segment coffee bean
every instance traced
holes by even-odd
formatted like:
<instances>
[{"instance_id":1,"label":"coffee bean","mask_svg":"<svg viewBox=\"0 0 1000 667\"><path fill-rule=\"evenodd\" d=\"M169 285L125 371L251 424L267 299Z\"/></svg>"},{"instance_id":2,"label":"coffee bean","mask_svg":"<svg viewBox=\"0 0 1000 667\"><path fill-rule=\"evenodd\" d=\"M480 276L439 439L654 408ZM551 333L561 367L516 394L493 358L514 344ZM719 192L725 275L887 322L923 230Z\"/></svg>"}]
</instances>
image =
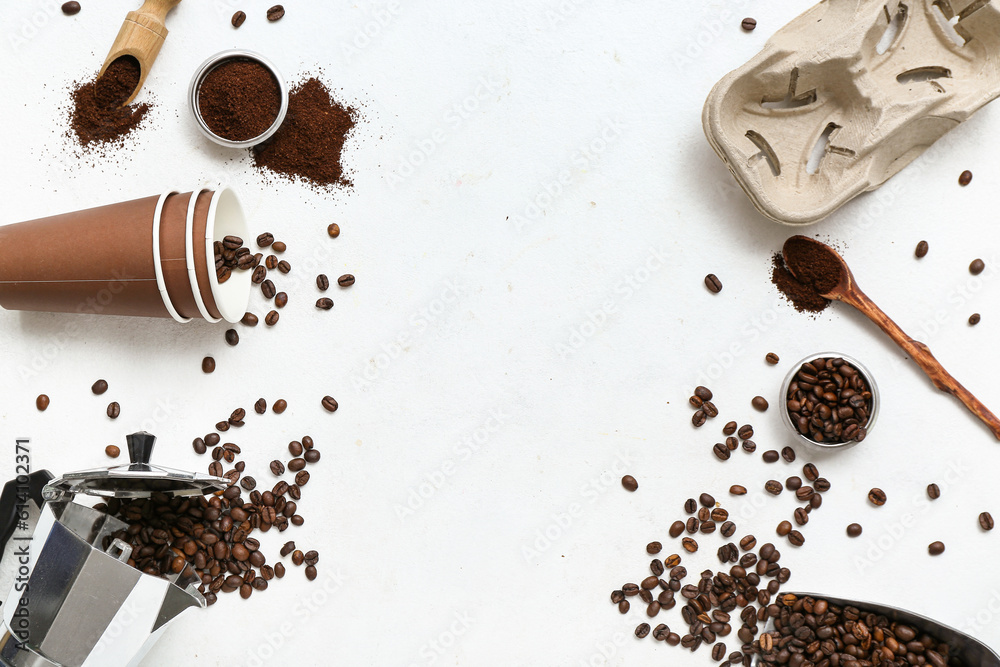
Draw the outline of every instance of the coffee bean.
<instances>
[{"instance_id":1,"label":"coffee bean","mask_svg":"<svg viewBox=\"0 0 1000 667\"><path fill-rule=\"evenodd\" d=\"M711 401L713 397L712 391L706 387L702 386L697 386L694 391L694 395L703 401Z\"/></svg>"},{"instance_id":2,"label":"coffee bean","mask_svg":"<svg viewBox=\"0 0 1000 667\"><path fill-rule=\"evenodd\" d=\"M78 14L81 10L81 6L80 3L74 0L72 1L66 2L60 7L64 15L71 16Z\"/></svg>"},{"instance_id":3,"label":"coffee bean","mask_svg":"<svg viewBox=\"0 0 1000 667\"><path fill-rule=\"evenodd\" d=\"M981 320L981 315L978 313L974 313L969 317L968 322L970 326L974 326L978 324Z\"/></svg>"},{"instance_id":4,"label":"coffee bean","mask_svg":"<svg viewBox=\"0 0 1000 667\"><path fill-rule=\"evenodd\" d=\"M231 23L234 28L238 28L245 22L246 18L246 13L242 11L238 11L231 17ZM257 241L259 246L261 244L261 238L265 236L271 236L268 234L259 236Z\"/></svg>"},{"instance_id":5,"label":"coffee bean","mask_svg":"<svg viewBox=\"0 0 1000 667\"><path fill-rule=\"evenodd\" d=\"M213 373L216 368L216 363L213 357L209 356L203 358L201 366L203 373L208 374Z\"/></svg>"},{"instance_id":6,"label":"coffee bean","mask_svg":"<svg viewBox=\"0 0 1000 667\"><path fill-rule=\"evenodd\" d=\"M772 352L768 352L765 357L765 360L768 364L775 365L779 363L780 359L778 355Z\"/></svg>"},{"instance_id":7,"label":"coffee bean","mask_svg":"<svg viewBox=\"0 0 1000 667\"><path fill-rule=\"evenodd\" d=\"M928 547L928 551L930 555L935 556L942 554L945 550L945 546L943 542L937 541L932 543Z\"/></svg>"},{"instance_id":8,"label":"coffee bean","mask_svg":"<svg viewBox=\"0 0 1000 667\"><path fill-rule=\"evenodd\" d=\"M745 440L741 445L744 451L748 453L753 453L756 449L756 443L752 440Z\"/></svg>"},{"instance_id":9,"label":"coffee bean","mask_svg":"<svg viewBox=\"0 0 1000 667\"><path fill-rule=\"evenodd\" d=\"M695 553L698 549L698 543L693 539L685 536L682 540L682 545L684 549L690 553Z\"/></svg>"},{"instance_id":10,"label":"coffee bean","mask_svg":"<svg viewBox=\"0 0 1000 667\"><path fill-rule=\"evenodd\" d=\"M714 645L712 649L712 659L718 662L724 659L727 652L727 648L725 644L720 642Z\"/></svg>"},{"instance_id":11,"label":"coffee bean","mask_svg":"<svg viewBox=\"0 0 1000 667\"><path fill-rule=\"evenodd\" d=\"M757 22L754 18L748 17L742 20L741 26L744 31L752 31L757 27Z\"/></svg>"},{"instance_id":12,"label":"coffee bean","mask_svg":"<svg viewBox=\"0 0 1000 667\"><path fill-rule=\"evenodd\" d=\"M684 509L687 514L695 514L698 510L698 502L694 498L690 498L685 501Z\"/></svg>"},{"instance_id":13,"label":"coffee bean","mask_svg":"<svg viewBox=\"0 0 1000 667\"><path fill-rule=\"evenodd\" d=\"M982 259L976 259L969 265L969 272L973 275L979 275L985 269L985 265Z\"/></svg>"},{"instance_id":14,"label":"coffee bean","mask_svg":"<svg viewBox=\"0 0 1000 667\"><path fill-rule=\"evenodd\" d=\"M695 395L691 395L688 400L691 406L695 408L701 408L705 402L701 398Z\"/></svg>"},{"instance_id":15,"label":"coffee bean","mask_svg":"<svg viewBox=\"0 0 1000 667\"><path fill-rule=\"evenodd\" d=\"M668 532L671 537L675 538L681 535L685 528L685 524L681 521L677 520L670 527Z\"/></svg>"},{"instance_id":16,"label":"coffee bean","mask_svg":"<svg viewBox=\"0 0 1000 667\"><path fill-rule=\"evenodd\" d=\"M319 274L316 280L317 288L321 291L325 291L329 288L330 284L328 277L324 274Z\"/></svg>"},{"instance_id":17,"label":"coffee bean","mask_svg":"<svg viewBox=\"0 0 1000 667\"><path fill-rule=\"evenodd\" d=\"M994 520L989 512L984 512L979 515L979 523L982 529L986 531L992 530L994 526Z\"/></svg>"},{"instance_id":18,"label":"coffee bean","mask_svg":"<svg viewBox=\"0 0 1000 667\"><path fill-rule=\"evenodd\" d=\"M271 254L266 258L264 263L265 267L269 270L274 270L277 268L279 260L275 255Z\"/></svg>"},{"instance_id":19,"label":"coffee bean","mask_svg":"<svg viewBox=\"0 0 1000 667\"><path fill-rule=\"evenodd\" d=\"M280 241L277 241L272 244L272 248L276 253L282 253L286 251L287 247L285 243Z\"/></svg>"},{"instance_id":20,"label":"coffee bean","mask_svg":"<svg viewBox=\"0 0 1000 667\"><path fill-rule=\"evenodd\" d=\"M807 480L814 482L819 478L819 473L817 468L814 464L810 462L803 466L803 474Z\"/></svg>"},{"instance_id":21,"label":"coffee bean","mask_svg":"<svg viewBox=\"0 0 1000 667\"><path fill-rule=\"evenodd\" d=\"M229 423L234 426L243 426L243 420L246 414L245 410L242 408L238 408L232 412L228 420ZM239 452L238 447L235 451ZM237 447L235 444L233 447Z\"/></svg>"},{"instance_id":22,"label":"coffee bean","mask_svg":"<svg viewBox=\"0 0 1000 667\"><path fill-rule=\"evenodd\" d=\"M300 487L305 486L308 482L311 476L309 472L304 469L296 474L294 479L296 485Z\"/></svg>"},{"instance_id":23,"label":"coffee bean","mask_svg":"<svg viewBox=\"0 0 1000 667\"><path fill-rule=\"evenodd\" d=\"M785 486L789 491L798 491L802 486L802 480L796 476L792 476L786 479Z\"/></svg>"},{"instance_id":24,"label":"coffee bean","mask_svg":"<svg viewBox=\"0 0 1000 667\"><path fill-rule=\"evenodd\" d=\"M316 303L316 308L324 310L328 310L333 309L334 303L331 299L323 297L317 300Z\"/></svg>"},{"instance_id":25,"label":"coffee bean","mask_svg":"<svg viewBox=\"0 0 1000 667\"><path fill-rule=\"evenodd\" d=\"M274 22L279 20L285 15L285 11L282 5L279 4L274 6L267 10L267 21Z\"/></svg>"},{"instance_id":26,"label":"coffee bean","mask_svg":"<svg viewBox=\"0 0 1000 667\"><path fill-rule=\"evenodd\" d=\"M231 276L231 269L227 266L223 266L217 269L217 282L220 284L226 283Z\"/></svg>"},{"instance_id":27,"label":"coffee bean","mask_svg":"<svg viewBox=\"0 0 1000 667\"><path fill-rule=\"evenodd\" d=\"M235 329L228 329L225 333L225 339L227 343L231 346L236 346L239 342L239 336Z\"/></svg>"},{"instance_id":28,"label":"coffee bean","mask_svg":"<svg viewBox=\"0 0 1000 667\"><path fill-rule=\"evenodd\" d=\"M868 494L868 499L874 506L883 506L886 502L887 498L885 492L878 488L872 488Z\"/></svg>"},{"instance_id":29,"label":"coffee bean","mask_svg":"<svg viewBox=\"0 0 1000 667\"><path fill-rule=\"evenodd\" d=\"M307 463L314 464L320 460L321 456L320 450L312 449L305 452L303 456Z\"/></svg>"},{"instance_id":30,"label":"coffee bean","mask_svg":"<svg viewBox=\"0 0 1000 667\"><path fill-rule=\"evenodd\" d=\"M724 426L722 431L724 436L732 436L736 432L737 428L737 422L731 421Z\"/></svg>"},{"instance_id":31,"label":"coffee bean","mask_svg":"<svg viewBox=\"0 0 1000 667\"><path fill-rule=\"evenodd\" d=\"M797 547L801 547L804 543L805 540L803 535L798 530L792 530L788 535L788 540L791 545Z\"/></svg>"},{"instance_id":32,"label":"coffee bean","mask_svg":"<svg viewBox=\"0 0 1000 667\"><path fill-rule=\"evenodd\" d=\"M748 424L743 426L739 429L737 434L741 440L746 440L753 438L754 432L753 427Z\"/></svg>"},{"instance_id":33,"label":"coffee bean","mask_svg":"<svg viewBox=\"0 0 1000 667\"><path fill-rule=\"evenodd\" d=\"M718 414L718 410L716 406L710 401L705 401L702 406L702 410L705 414L707 418L715 418Z\"/></svg>"},{"instance_id":34,"label":"coffee bean","mask_svg":"<svg viewBox=\"0 0 1000 667\"><path fill-rule=\"evenodd\" d=\"M705 277L704 282L708 290L713 293L717 293L721 292L722 288L722 283L715 274L709 274Z\"/></svg>"},{"instance_id":35,"label":"coffee bean","mask_svg":"<svg viewBox=\"0 0 1000 667\"><path fill-rule=\"evenodd\" d=\"M36 399L36 407L38 411L45 411L49 405L50 401L49 397L45 394L39 394Z\"/></svg>"},{"instance_id":36,"label":"coffee bean","mask_svg":"<svg viewBox=\"0 0 1000 667\"><path fill-rule=\"evenodd\" d=\"M752 400L752 405L757 411L763 412L768 409L769 405L767 400L761 396L755 396Z\"/></svg>"},{"instance_id":37,"label":"coffee bean","mask_svg":"<svg viewBox=\"0 0 1000 667\"><path fill-rule=\"evenodd\" d=\"M338 402L334 398L330 396L325 396L321 402L322 407L329 412L336 412L339 406Z\"/></svg>"},{"instance_id":38,"label":"coffee bean","mask_svg":"<svg viewBox=\"0 0 1000 667\"><path fill-rule=\"evenodd\" d=\"M340 234L340 226L336 223L332 223L327 227L328 235L332 238L337 238Z\"/></svg>"},{"instance_id":39,"label":"coffee bean","mask_svg":"<svg viewBox=\"0 0 1000 667\"><path fill-rule=\"evenodd\" d=\"M807 524L809 520L809 512L804 508L798 508L793 512L793 516L795 523L799 526L803 526Z\"/></svg>"},{"instance_id":40,"label":"coffee bean","mask_svg":"<svg viewBox=\"0 0 1000 667\"><path fill-rule=\"evenodd\" d=\"M104 394L107 390L109 386L107 382L102 379L100 379L92 385L92 393L96 395L100 395Z\"/></svg>"},{"instance_id":41,"label":"coffee bean","mask_svg":"<svg viewBox=\"0 0 1000 667\"><path fill-rule=\"evenodd\" d=\"M266 299L271 299L275 296L276 292L276 288L271 280L267 279L262 282L260 286L262 294Z\"/></svg>"},{"instance_id":42,"label":"coffee bean","mask_svg":"<svg viewBox=\"0 0 1000 667\"><path fill-rule=\"evenodd\" d=\"M120 405L116 402L111 402L108 406L106 411L109 418L113 419L117 419L120 414Z\"/></svg>"},{"instance_id":43,"label":"coffee bean","mask_svg":"<svg viewBox=\"0 0 1000 667\"><path fill-rule=\"evenodd\" d=\"M657 554L662 550L662 543L655 541L649 543L646 548L647 553L652 555Z\"/></svg>"},{"instance_id":44,"label":"coffee bean","mask_svg":"<svg viewBox=\"0 0 1000 667\"><path fill-rule=\"evenodd\" d=\"M699 502L702 507L708 508L712 508L715 506L716 502L715 498L711 495L707 493L702 493L699 497Z\"/></svg>"},{"instance_id":45,"label":"coffee bean","mask_svg":"<svg viewBox=\"0 0 1000 667\"><path fill-rule=\"evenodd\" d=\"M752 549L756 546L756 538L752 535L748 535L740 540L740 546L744 551L748 551Z\"/></svg>"},{"instance_id":46,"label":"coffee bean","mask_svg":"<svg viewBox=\"0 0 1000 667\"><path fill-rule=\"evenodd\" d=\"M274 310L270 310L265 317L265 324L268 326L274 326L278 322L279 318L279 314Z\"/></svg>"},{"instance_id":47,"label":"coffee bean","mask_svg":"<svg viewBox=\"0 0 1000 667\"><path fill-rule=\"evenodd\" d=\"M257 414L265 414L267 406L267 401L263 398L259 398L254 405L254 409Z\"/></svg>"},{"instance_id":48,"label":"coffee bean","mask_svg":"<svg viewBox=\"0 0 1000 667\"><path fill-rule=\"evenodd\" d=\"M243 238L233 235L226 235L222 241L223 247L232 250L237 250L243 246Z\"/></svg>"},{"instance_id":49,"label":"coffee bean","mask_svg":"<svg viewBox=\"0 0 1000 667\"><path fill-rule=\"evenodd\" d=\"M256 239L257 246L261 248L265 248L271 246L274 242L274 237L272 233L268 232L263 232L265 233L260 234Z\"/></svg>"},{"instance_id":50,"label":"coffee bean","mask_svg":"<svg viewBox=\"0 0 1000 667\"><path fill-rule=\"evenodd\" d=\"M921 258L925 257L928 251L929 247L927 241L921 240L917 245L914 253L916 258Z\"/></svg>"},{"instance_id":51,"label":"coffee bean","mask_svg":"<svg viewBox=\"0 0 1000 667\"><path fill-rule=\"evenodd\" d=\"M638 638L645 638L649 634L650 630L650 625L647 623L642 623L636 627L635 632L635 636Z\"/></svg>"},{"instance_id":52,"label":"coffee bean","mask_svg":"<svg viewBox=\"0 0 1000 667\"><path fill-rule=\"evenodd\" d=\"M280 562L275 564L273 568L275 577L280 578L284 577L285 571L285 566Z\"/></svg>"},{"instance_id":53,"label":"coffee bean","mask_svg":"<svg viewBox=\"0 0 1000 667\"><path fill-rule=\"evenodd\" d=\"M630 475L626 475L622 477L621 482L622 485L625 490L632 492L636 491L638 487L638 483L634 477Z\"/></svg>"},{"instance_id":54,"label":"coffee bean","mask_svg":"<svg viewBox=\"0 0 1000 667\"><path fill-rule=\"evenodd\" d=\"M692 423L696 428L700 427L704 425L707 419L706 413L702 409L698 409L692 416Z\"/></svg>"},{"instance_id":55,"label":"coffee bean","mask_svg":"<svg viewBox=\"0 0 1000 667\"><path fill-rule=\"evenodd\" d=\"M941 494L939 486L935 483L930 483L927 488L927 495L931 500L935 500L939 498Z\"/></svg>"},{"instance_id":56,"label":"coffee bean","mask_svg":"<svg viewBox=\"0 0 1000 667\"><path fill-rule=\"evenodd\" d=\"M773 495L779 495L783 492L783 487L781 483L776 480L770 480L765 483L765 490L769 493Z\"/></svg>"},{"instance_id":57,"label":"coffee bean","mask_svg":"<svg viewBox=\"0 0 1000 667\"><path fill-rule=\"evenodd\" d=\"M116 458L120 455L121 451L119 447L114 445L108 445L105 449L106 455L111 458Z\"/></svg>"},{"instance_id":58,"label":"coffee bean","mask_svg":"<svg viewBox=\"0 0 1000 667\"><path fill-rule=\"evenodd\" d=\"M278 308L282 308L287 304L288 298L286 292L278 292L275 296L275 306Z\"/></svg>"},{"instance_id":59,"label":"coffee bean","mask_svg":"<svg viewBox=\"0 0 1000 667\"><path fill-rule=\"evenodd\" d=\"M283 399L279 399L272 405L272 411L276 414L282 414L287 408L287 402Z\"/></svg>"},{"instance_id":60,"label":"coffee bean","mask_svg":"<svg viewBox=\"0 0 1000 667\"><path fill-rule=\"evenodd\" d=\"M340 287L344 288L352 286L355 282L355 277L351 274L344 274L338 278L337 282Z\"/></svg>"},{"instance_id":61,"label":"coffee bean","mask_svg":"<svg viewBox=\"0 0 1000 667\"><path fill-rule=\"evenodd\" d=\"M305 468L306 464L305 460L302 458L294 458L288 462L287 466L289 471L293 472L297 472Z\"/></svg>"},{"instance_id":62,"label":"coffee bean","mask_svg":"<svg viewBox=\"0 0 1000 667\"><path fill-rule=\"evenodd\" d=\"M274 475L279 476L283 474L285 470L284 464L279 460L273 460L269 466L271 471Z\"/></svg>"},{"instance_id":63,"label":"coffee bean","mask_svg":"<svg viewBox=\"0 0 1000 667\"><path fill-rule=\"evenodd\" d=\"M710 520L711 516L711 510L707 507L703 507L698 510L697 515L698 521L706 521Z\"/></svg>"},{"instance_id":64,"label":"coffee bean","mask_svg":"<svg viewBox=\"0 0 1000 667\"><path fill-rule=\"evenodd\" d=\"M972 180L973 176L972 172L970 170L966 170L961 173L958 181L960 186L966 186L970 184Z\"/></svg>"},{"instance_id":65,"label":"coffee bean","mask_svg":"<svg viewBox=\"0 0 1000 667\"><path fill-rule=\"evenodd\" d=\"M241 481L241 486L248 491L250 491L256 488L256 481L253 477L249 476L244 476Z\"/></svg>"},{"instance_id":66,"label":"coffee bean","mask_svg":"<svg viewBox=\"0 0 1000 667\"><path fill-rule=\"evenodd\" d=\"M228 431L231 425L226 421L222 421L215 424L215 429L222 432Z\"/></svg>"},{"instance_id":67,"label":"coffee bean","mask_svg":"<svg viewBox=\"0 0 1000 667\"><path fill-rule=\"evenodd\" d=\"M730 494L738 496L744 495L747 493L747 489L743 486L739 485L734 485L730 487Z\"/></svg>"},{"instance_id":68,"label":"coffee bean","mask_svg":"<svg viewBox=\"0 0 1000 667\"><path fill-rule=\"evenodd\" d=\"M276 268L283 274L288 274L291 269L290 263L284 260L280 260Z\"/></svg>"},{"instance_id":69,"label":"coffee bean","mask_svg":"<svg viewBox=\"0 0 1000 667\"><path fill-rule=\"evenodd\" d=\"M221 463L217 461L214 461L209 465L208 470L209 474L218 477L222 476L223 471Z\"/></svg>"},{"instance_id":70,"label":"coffee bean","mask_svg":"<svg viewBox=\"0 0 1000 667\"><path fill-rule=\"evenodd\" d=\"M251 282L258 285L262 284L265 280L267 275L267 269L263 266L257 266L254 270L251 276Z\"/></svg>"},{"instance_id":71,"label":"coffee bean","mask_svg":"<svg viewBox=\"0 0 1000 667\"><path fill-rule=\"evenodd\" d=\"M716 443L713 448L713 452L717 458L723 461L728 460L731 456L731 452L724 443Z\"/></svg>"},{"instance_id":72,"label":"coffee bean","mask_svg":"<svg viewBox=\"0 0 1000 667\"><path fill-rule=\"evenodd\" d=\"M202 455L206 453L207 449L204 439L200 438L195 438L192 443L193 448L196 453Z\"/></svg>"},{"instance_id":73,"label":"coffee bean","mask_svg":"<svg viewBox=\"0 0 1000 667\"><path fill-rule=\"evenodd\" d=\"M762 459L766 463L774 463L778 461L780 457L779 453L775 450L769 450L763 453Z\"/></svg>"},{"instance_id":74,"label":"coffee bean","mask_svg":"<svg viewBox=\"0 0 1000 667\"><path fill-rule=\"evenodd\" d=\"M623 600L618 603L618 607L620 614L624 614L628 612L630 607L630 604L628 600Z\"/></svg>"},{"instance_id":75,"label":"coffee bean","mask_svg":"<svg viewBox=\"0 0 1000 667\"><path fill-rule=\"evenodd\" d=\"M207 446L213 447L217 445L221 441L221 437L216 433L211 433L206 435L204 439Z\"/></svg>"},{"instance_id":76,"label":"coffee bean","mask_svg":"<svg viewBox=\"0 0 1000 667\"><path fill-rule=\"evenodd\" d=\"M796 454L794 450L790 447L785 446L781 452L781 456L786 462L791 463L796 460Z\"/></svg>"},{"instance_id":77,"label":"coffee bean","mask_svg":"<svg viewBox=\"0 0 1000 667\"><path fill-rule=\"evenodd\" d=\"M862 534L863 530L862 526L857 523L852 523L847 526L847 535L852 538L858 537Z\"/></svg>"}]
</instances>

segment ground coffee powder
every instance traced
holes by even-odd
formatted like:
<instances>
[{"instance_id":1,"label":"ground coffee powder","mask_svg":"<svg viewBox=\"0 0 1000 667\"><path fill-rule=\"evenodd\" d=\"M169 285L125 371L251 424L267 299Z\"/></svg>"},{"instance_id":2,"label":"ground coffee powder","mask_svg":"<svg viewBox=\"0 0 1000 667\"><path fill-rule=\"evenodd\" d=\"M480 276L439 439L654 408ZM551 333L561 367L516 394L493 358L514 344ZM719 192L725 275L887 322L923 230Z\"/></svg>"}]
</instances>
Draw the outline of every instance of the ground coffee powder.
<instances>
[{"instance_id":1,"label":"ground coffee powder","mask_svg":"<svg viewBox=\"0 0 1000 667\"><path fill-rule=\"evenodd\" d=\"M269 70L258 61L246 59L233 59L222 63L210 71L200 86L198 102L199 112L211 131L221 137L234 141L246 141L259 136L268 130L278 115L281 104L281 93L279 84Z\"/></svg>"},{"instance_id":2,"label":"ground coffee powder","mask_svg":"<svg viewBox=\"0 0 1000 667\"><path fill-rule=\"evenodd\" d=\"M132 56L124 56L112 62L101 77L76 85L72 92L72 106L70 110L70 133L86 149L108 144L115 145L124 143L124 137L138 127L151 107L146 103L123 105L139 83L141 71L138 61Z\"/></svg>"},{"instance_id":3,"label":"ground coffee powder","mask_svg":"<svg viewBox=\"0 0 1000 667\"><path fill-rule=\"evenodd\" d=\"M839 283L843 266L832 253L823 246L804 237L792 237L785 242L783 249L783 254L791 270L800 282L811 286L820 294L829 293Z\"/></svg>"},{"instance_id":4,"label":"ground coffee powder","mask_svg":"<svg viewBox=\"0 0 1000 667\"><path fill-rule=\"evenodd\" d=\"M351 181L345 176L341 162L341 153L347 136L355 125L358 114L356 109L339 104L332 96L328 88L316 78L310 78L290 90L287 117L277 133L266 143L250 150L256 169L270 171L294 180L301 180L321 190L328 190L338 186L352 186Z\"/></svg>"},{"instance_id":5,"label":"ground coffee powder","mask_svg":"<svg viewBox=\"0 0 1000 667\"><path fill-rule=\"evenodd\" d=\"M800 312L818 313L823 311L831 302L824 298L811 286L798 281L785 266L783 255L779 252L772 257L772 267L771 280L785 298Z\"/></svg>"}]
</instances>

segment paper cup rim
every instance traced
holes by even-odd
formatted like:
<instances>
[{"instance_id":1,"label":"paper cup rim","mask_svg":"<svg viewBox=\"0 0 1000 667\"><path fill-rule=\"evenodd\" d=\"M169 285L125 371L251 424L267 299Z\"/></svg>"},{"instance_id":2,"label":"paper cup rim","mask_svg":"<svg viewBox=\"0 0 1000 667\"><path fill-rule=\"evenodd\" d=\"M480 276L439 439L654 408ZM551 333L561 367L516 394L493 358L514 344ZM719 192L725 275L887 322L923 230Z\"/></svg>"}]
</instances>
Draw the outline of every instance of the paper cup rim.
<instances>
[{"instance_id":1,"label":"paper cup rim","mask_svg":"<svg viewBox=\"0 0 1000 667\"><path fill-rule=\"evenodd\" d=\"M192 192L188 205L185 238L185 252L189 281L194 296L197 309L204 319L212 323L216 323L222 320L212 316L208 310L201 293L197 277L194 253L194 241L193 237L195 204L202 193L210 191L206 186ZM209 268L209 274L213 274L214 266ZM214 257L214 252L210 252L206 257Z\"/></svg>"},{"instance_id":2,"label":"paper cup rim","mask_svg":"<svg viewBox=\"0 0 1000 667\"><path fill-rule=\"evenodd\" d=\"M242 294L235 297L228 294L236 287L224 287L219 283L213 264L208 272L211 291L219 313L229 323L238 323L245 315L252 289L249 276L237 278L234 271L229 281L238 280L233 286L245 282L246 286ZM213 192L208 211L205 232L206 258L214 257L215 233L220 200L225 196L230 197L238 213L238 235L245 240L249 234L249 229L243 209L235 190L227 185L221 185ZM236 305L235 300L239 301L243 305Z\"/></svg>"}]
</instances>

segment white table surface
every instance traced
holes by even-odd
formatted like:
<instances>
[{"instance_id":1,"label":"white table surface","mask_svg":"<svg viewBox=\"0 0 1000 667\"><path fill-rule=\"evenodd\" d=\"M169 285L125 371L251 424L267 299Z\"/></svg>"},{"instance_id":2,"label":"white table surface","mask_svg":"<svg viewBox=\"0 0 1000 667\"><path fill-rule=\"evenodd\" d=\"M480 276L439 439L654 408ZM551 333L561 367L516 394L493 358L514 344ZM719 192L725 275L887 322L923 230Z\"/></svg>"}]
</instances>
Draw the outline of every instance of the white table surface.
<instances>
[{"instance_id":1,"label":"white table surface","mask_svg":"<svg viewBox=\"0 0 1000 667\"><path fill-rule=\"evenodd\" d=\"M0 431L3 465L12 472L14 438L31 437L34 467L60 472L108 464L103 447L142 427L160 436L156 463L203 471L189 443L237 407L284 397L291 407L283 416L250 414L236 438L259 481L292 439L311 433L323 454L300 505L305 526L260 538L272 563L284 538L320 551L319 578L310 584L298 567L247 602L230 595L208 610L183 614L147 657L145 665L702 665L709 657L630 636L643 612L621 616L607 598L612 589L645 576L647 541L664 540L686 497L712 491L762 543L795 506L790 494L764 499L762 484L801 469L739 454L723 465L710 454L725 420L752 421L760 451L793 443L774 408L760 416L749 405L755 393L777 402L780 381L796 359L830 348L854 355L872 368L885 399L876 429L862 447L814 459L834 486L804 531L804 549L781 548L795 588L875 599L921 611L1000 646L1000 583L989 568L1000 536L979 530L977 514L1000 509L995 486L1000 444L954 400L940 392L867 320L841 306L808 318L781 301L769 281L769 257L792 231L762 218L739 191L701 133L700 106L714 82L757 52L769 35L807 6L797 2L612 3L579 0L406 3L287 2L285 19L268 25L265 2L183 2L169 17L171 33L145 87L157 107L129 147L106 158L76 158L64 140L67 83L97 70L131 2L85 0L82 14L64 18L53 0L31 0L6 7L1 18L4 223L224 180L241 189L256 231L270 230L288 243L290 301L277 328L240 329L239 347L226 347L222 325L90 316L0 313ZM862 287L988 405L1000 410L996 204L1000 107L993 105L963 126L880 193L863 196L806 232L840 243ZM217 149L199 136L184 104L189 77L203 58L228 47L248 47L272 57L290 80L318 71L363 117L344 153L355 187L324 196L300 185L265 182L240 154ZM707 380L722 414L701 431L691 428L687 395ZM315 311L317 272L358 276L327 314ZM692 573L717 565L718 534L685 563ZM885 489L889 503L876 510L865 499L873 485ZM725 283L721 295L708 294L701 280L712 271ZM627 494L617 481L626 470L639 479L639 491ZM103 398L90 395L90 383L103 376L112 387ZM210 353L219 361L214 375L202 375L199 360ZM931 559L925 549L935 539L948 544L946 555ZM854 520L866 527L862 538L849 541L843 531ZM725 492L735 482L753 491L735 502ZM250 15L238 32L228 22L237 7ZM330 416L318 404L327 393L342 407ZM974 279L966 267L978 255L988 270ZM103 415L110 399L123 405L117 422ZM941 500L924 502L929 482L942 486ZM752 35L738 27L745 14L760 21ZM679 608L655 619L681 628ZM923 238L932 249L919 263L912 249ZM968 189L955 182L966 167L976 173ZM42 391L53 399L46 413L33 408ZM769 350L782 356L778 368L763 363ZM342 226L339 240L326 237L330 221ZM983 312L979 327L965 324L971 312Z\"/></svg>"}]
</instances>

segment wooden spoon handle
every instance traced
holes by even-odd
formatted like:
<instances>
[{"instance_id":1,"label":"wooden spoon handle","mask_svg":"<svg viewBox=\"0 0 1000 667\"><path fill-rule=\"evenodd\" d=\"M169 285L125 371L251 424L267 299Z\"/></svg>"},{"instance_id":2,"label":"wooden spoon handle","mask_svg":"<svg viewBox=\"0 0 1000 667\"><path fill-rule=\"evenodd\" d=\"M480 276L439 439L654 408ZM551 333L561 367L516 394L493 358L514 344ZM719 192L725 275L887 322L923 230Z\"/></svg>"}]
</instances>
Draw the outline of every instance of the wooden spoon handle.
<instances>
[{"instance_id":1,"label":"wooden spoon handle","mask_svg":"<svg viewBox=\"0 0 1000 667\"><path fill-rule=\"evenodd\" d=\"M155 20L161 24L165 24L166 17L170 10L178 4L182 0L145 0L137 13L143 15Z\"/></svg>"},{"instance_id":2,"label":"wooden spoon handle","mask_svg":"<svg viewBox=\"0 0 1000 667\"><path fill-rule=\"evenodd\" d=\"M855 285L850 293L841 299L853 305L875 323L915 361L938 389L956 397L975 415L987 425L997 439L1000 439L1000 420L974 395L952 376L933 355L927 345L913 339L908 335Z\"/></svg>"}]
</instances>

